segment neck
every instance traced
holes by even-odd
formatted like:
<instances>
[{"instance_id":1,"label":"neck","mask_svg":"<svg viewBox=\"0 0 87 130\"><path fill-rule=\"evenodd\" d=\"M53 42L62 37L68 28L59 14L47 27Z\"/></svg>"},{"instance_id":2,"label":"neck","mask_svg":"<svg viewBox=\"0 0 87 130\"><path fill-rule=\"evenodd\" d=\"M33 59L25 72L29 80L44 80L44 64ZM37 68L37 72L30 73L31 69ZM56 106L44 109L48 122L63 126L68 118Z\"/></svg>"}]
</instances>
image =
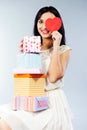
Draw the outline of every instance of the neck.
<instances>
[{"instance_id":1,"label":"neck","mask_svg":"<svg viewBox=\"0 0 87 130\"><path fill-rule=\"evenodd\" d=\"M44 38L42 40L41 50L45 50L51 48L53 46L53 42L51 38L48 39Z\"/></svg>"}]
</instances>

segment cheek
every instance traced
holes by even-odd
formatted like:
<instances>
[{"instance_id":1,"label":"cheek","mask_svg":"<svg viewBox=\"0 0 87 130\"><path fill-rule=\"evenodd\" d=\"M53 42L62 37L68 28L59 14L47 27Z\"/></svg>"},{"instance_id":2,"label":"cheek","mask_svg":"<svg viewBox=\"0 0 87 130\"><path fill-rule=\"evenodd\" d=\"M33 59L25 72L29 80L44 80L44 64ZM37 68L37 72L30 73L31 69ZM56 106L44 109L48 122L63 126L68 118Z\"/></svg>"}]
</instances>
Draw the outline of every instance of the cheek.
<instances>
[{"instance_id":1,"label":"cheek","mask_svg":"<svg viewBox=\"0 0 87 130\"><path fill-rule=\"evenodd\" d=\"M41 25L37 24L37 29L40 34L40 26Z\"/></svg>"},{"instance_id":2,"label":"cheek","mask_svg":"<svg viewBox=\"0 0 87 130\"><path fill-rule=\"evenodd\" d=\"M38 23L37 24L37 28L40 28L41 25Z\"/></svg>"},{"instance_id":3,"label":"cheek","mask_svg":"<svg viewBox=\"0 0 87 130\"><path fill-rule=\"evenodd\" d=\"M37 27L38 33L40 31L40 27L38 23L37 25Z\"/></svg>"}]
</instances>

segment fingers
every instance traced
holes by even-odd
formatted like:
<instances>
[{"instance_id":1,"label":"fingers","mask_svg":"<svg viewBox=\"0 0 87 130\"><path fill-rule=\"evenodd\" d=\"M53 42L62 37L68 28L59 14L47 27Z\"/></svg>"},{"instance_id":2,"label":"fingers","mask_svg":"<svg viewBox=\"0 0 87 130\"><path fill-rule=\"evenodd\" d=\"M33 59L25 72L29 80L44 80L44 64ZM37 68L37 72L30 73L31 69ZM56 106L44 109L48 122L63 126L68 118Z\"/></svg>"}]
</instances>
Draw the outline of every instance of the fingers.
<instances>
[{"instance_id":1,"label":"fingers","mask_svg":"<svg viewBox=\"0 0 87 130\"><path fill-rule=\"evenodd\" d=\"M62 37L61 33L57 32L59 31L54 31L53 33L52 31L52 36L53 42L56 42L59 46L62 38Z\"/></svg>"},{"instance_id":2,"label":"fingers","mask_svg":"<svg viewBox=\"0 0 87 130\"><path fill-rule=\"evenodd\" d=\"M23 52L23 43L24 39L22 39L19 46L20 52Z\"/></svg>"},{"instance_id":3,"label":"fingers","mask_svg":"<svg viewBox=\"0 0 87 130\"><path fill-rule=\"evenodd\" d=\"M58 31L54 31L53 33L52 31L52 38L56 40L57 38L57 40L62 38L62 36Z\"/></svg>"}]
</instances>

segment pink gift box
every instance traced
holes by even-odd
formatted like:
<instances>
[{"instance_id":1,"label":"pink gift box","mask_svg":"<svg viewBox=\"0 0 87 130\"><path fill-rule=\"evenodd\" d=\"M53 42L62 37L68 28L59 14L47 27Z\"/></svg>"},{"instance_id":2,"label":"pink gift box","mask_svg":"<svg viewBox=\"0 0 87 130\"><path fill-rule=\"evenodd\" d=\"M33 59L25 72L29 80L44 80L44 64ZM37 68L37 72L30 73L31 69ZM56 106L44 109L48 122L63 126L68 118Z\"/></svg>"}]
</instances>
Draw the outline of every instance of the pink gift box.
<instances>
[{"instance_id":1,"label":"pink gift box","mask_svg":"<svg viewBox=\"0 0 87 130\"><path fill-rule=\"evenodd\" d=\"M26 36L24 37L23 46L23 51L26 52L31 53L29 52L35 53L39 53L41 48L41 41L40 36Z\"/></svg>"},{"instance_id":2,"label":"pink gift box","mask_svg":"<svg viewBox=\"0 0 87 130\"><path fill-rule=\"evenodd\" d=\"M24 68L26 69L17 68L19 69L13 69L13 73L16 74L44 74L44 73L43 69L37 69L39 68L31 69L27 68L29 69Z\"/></svg>"},{"instance_id":3,"label":"pink gift box","mask_svg":"<svg viewBox=\"0 0 87 130\"><path fill-rule=\"evenodd\" d=\"M27 111L33 111L31 112L40 111L48 108L48 97L46 96L42 96L40 97L30 97L26 98L25 96L24 105L24 110Z\"/></svg>"},{"instance_id":4,"label":"pink gift box","mask_svg":"<svg viewBox=\"0 0 87 130\"><path fill-rule=\"evenodd\" d=\"M20 96L18 96L14 98L13 104L13 108L12 109L14 110L18 110L22 109L22 110L34 112L44 110L48 108L48 97L47 96L35 97L31 97L25 96L27 97L22 96L24 97Z\"/></svg>"},{"instance_id":5,"label":"pink gift box","mask_svg":"<svg viewBox=\"0 0 87 130\"><path fill-rule=\"evenodd\" d=\"M20 98L21 97L17 96L13 98L12 107L13 111L14 109L15 111L20 109Z\"/></svg>"}]
</instances>

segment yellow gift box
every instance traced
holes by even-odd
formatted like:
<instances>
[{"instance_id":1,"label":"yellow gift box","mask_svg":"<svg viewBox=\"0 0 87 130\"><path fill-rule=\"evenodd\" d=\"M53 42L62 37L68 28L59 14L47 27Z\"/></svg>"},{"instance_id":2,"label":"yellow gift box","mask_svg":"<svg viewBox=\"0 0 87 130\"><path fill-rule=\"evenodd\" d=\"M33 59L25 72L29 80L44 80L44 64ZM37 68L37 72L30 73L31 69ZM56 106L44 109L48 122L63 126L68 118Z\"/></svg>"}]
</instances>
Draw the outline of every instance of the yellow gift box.
<instances>
[{"instance_id":1,"label":"yellow gift box","mask_svg":"<svg viewBox=\"0 0 87 130\"><path fill-rule=\"evenodd\" d=\"M14 74L14 95L17 96L43 96L45 93L44 89L45 83L45 74Z\"/></svg>"}]
</instances>

